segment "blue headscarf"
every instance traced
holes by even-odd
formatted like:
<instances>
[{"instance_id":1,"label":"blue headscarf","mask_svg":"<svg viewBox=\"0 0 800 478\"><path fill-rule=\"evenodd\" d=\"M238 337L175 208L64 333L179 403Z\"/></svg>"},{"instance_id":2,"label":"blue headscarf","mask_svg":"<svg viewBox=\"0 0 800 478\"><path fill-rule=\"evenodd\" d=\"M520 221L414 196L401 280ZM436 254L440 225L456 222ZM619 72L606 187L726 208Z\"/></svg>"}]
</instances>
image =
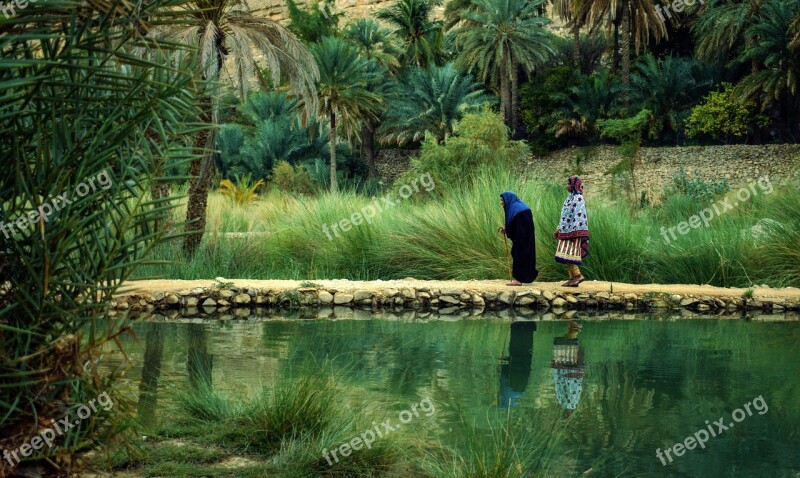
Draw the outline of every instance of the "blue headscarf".
<instances>
[{"instance_id":1,"label":"blue headscarf","mask_svg":"<svg viewBox=\"0 0 800 478\"><path fill-rule=\"evenodd\" d=\"M515 216L520 213L526 211L530 211L530 208L525 203L521 201L517 195L507 190L500 195L504 202L505 218L505 228L508 229Z\"/></svg>"}]
</instances>

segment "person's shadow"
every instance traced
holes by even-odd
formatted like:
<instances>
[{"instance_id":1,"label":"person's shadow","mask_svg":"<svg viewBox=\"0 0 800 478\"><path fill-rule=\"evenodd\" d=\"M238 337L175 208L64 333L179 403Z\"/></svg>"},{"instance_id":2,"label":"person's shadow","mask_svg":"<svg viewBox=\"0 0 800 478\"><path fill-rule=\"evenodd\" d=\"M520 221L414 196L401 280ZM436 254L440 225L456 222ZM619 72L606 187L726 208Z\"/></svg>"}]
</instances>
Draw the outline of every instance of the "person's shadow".
<instances>
[{"instance_id":1,"label":"person's shadow","mask_svg":"<svg viewBox=\"0 0 800 478\"><path fill-rule=\"evenodd\" d=\"M500 383L498 407L502 409L510 408L518 405L520 397L524 394L529 382L533 352L533 337L537 327L536 323L532 321L511 322L510 327L508 355L501 360L500 371Z\"/></svg>"}]
</instances>

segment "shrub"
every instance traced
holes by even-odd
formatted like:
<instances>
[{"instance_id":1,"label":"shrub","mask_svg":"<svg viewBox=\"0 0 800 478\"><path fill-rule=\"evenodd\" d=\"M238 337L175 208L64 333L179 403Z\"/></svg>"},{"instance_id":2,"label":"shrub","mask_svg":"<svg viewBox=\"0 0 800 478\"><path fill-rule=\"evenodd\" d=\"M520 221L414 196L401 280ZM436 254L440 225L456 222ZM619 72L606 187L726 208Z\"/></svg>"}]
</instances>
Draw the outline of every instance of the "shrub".
<instances>
[{"instance_id":1,"label":"shrub","mask_svg":"<svg viewBox=\"0 0 800 478\"><path fill-rule=\"evenodd\" d=\"M484 166L511 165L528 156L530 150L523 141L513 141L509 139L509 131L504 123L501 115L485 108L479 113L470 113L457 123L454 129L454 135L441 144L429 137L423 145L419 157L412 159L409 170L398 181L407 183L423 174L430 174L436 184L463 184L472 178Z\"/></svg>"},{"instance_id":2,"label":"shrub","mask_svg":"<svg viewBox=\"0 0 800 478\"><path fill-rule=\"evenodd\" d=\"M696 137L700 135L706 135L714 140L728 143L734 138L746 136L752 132L755 127L766 127L769 120L765 115L756 113L756 104L751 101L741 101L736 97L732 83L722 83L723 90L711 93L705 97L703 103L693 108L686 124L686 129L688 137Z\"/></svg>"},{"instance_id":3,"label":"shrub","mask_svg":"<svg viewBox=\"0 0 800 478\"><path fill-rule=\"evenodd\" d=\"M314 192L314 183L307 169L302 165L293 166L286 161L278 161L272 171L272 183L279 191L293 193L308 194Z\"/></svg>"},{"instance_id":4,"label":"shrub","mask_svg":"<svg viewBox=\"0 0 800 478\"><path fill-rule=\"evenodd\" d=\"M730 187L725 177L718 181L705 181L699 177L689 178L682 167L679 172L672 176L672 186L664 188L664 194L668 196L679 194L691 197L705 203L707 203L715 197L730 192Z\"/></svg>"}]
</instances>

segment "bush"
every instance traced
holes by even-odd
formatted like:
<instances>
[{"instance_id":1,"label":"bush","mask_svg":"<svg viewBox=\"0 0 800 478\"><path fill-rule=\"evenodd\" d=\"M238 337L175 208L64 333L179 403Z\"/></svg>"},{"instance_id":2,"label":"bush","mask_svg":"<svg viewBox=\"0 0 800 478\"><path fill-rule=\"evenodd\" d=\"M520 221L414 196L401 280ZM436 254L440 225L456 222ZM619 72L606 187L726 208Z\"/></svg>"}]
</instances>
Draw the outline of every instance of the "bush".
<instances>
[{"instance_id":1,"label":"bush","mask_svg":"<svg viewBox=\"0 0 800 478\"><path fill-rule=\"evenodd\" d=\"M700 201L706 203L712 200L716 197L730 192L730 187L725 177L718 181L704 181L701 177L689 178L684 170L681 168L679 172L673 175L671 186L664 189L665 196L680 195L687 196Z\"/></svg>"},{"instance_id":2,"label":"bush","mask_svg":"<svg viewBox=\"0 0 800 478\"><path fill-rule=\"evenodd\" d=\"M749 101L741 101L736 97L732 83L722 83L723 91L711 92L702 103L693 108L686 124L687 135L692 138L701 135L705 135L716 141L729 142L734 138L740 138L753 132L754 127L764 127L768 125L769 120L765 115L756 113L756 103Z\"/></svg>"},{"instance_id":3,"label":"bush","mask_svg":"<svg viewBox=\"0 0 800 478\"><path fill-rule=\"evenodd\" d=\"M302 165L293 166L286 161L278 161L272 171L272 183L279 191L292 193L307 194L314 192L314 183L307 169Z\"/></svg>"},{"instance_id":4,"label":"bush","mask_svg":"<svg viewBox=\"0 0 800 478\"><path fill-rule=\"evenodd\" d=\"M530 151L523 141L510 141L509 132L500 114L485 108L482 112L468 114L455 125L454 135L441 144L429 137L423 145L419 157L412 159L410 168L398 181L402 183L408 183L423 174L430 174L436 184L464 184L473 178L475 174L485 166L505 166L512 165L528 156Z\"/></svg>"}]
</instances>

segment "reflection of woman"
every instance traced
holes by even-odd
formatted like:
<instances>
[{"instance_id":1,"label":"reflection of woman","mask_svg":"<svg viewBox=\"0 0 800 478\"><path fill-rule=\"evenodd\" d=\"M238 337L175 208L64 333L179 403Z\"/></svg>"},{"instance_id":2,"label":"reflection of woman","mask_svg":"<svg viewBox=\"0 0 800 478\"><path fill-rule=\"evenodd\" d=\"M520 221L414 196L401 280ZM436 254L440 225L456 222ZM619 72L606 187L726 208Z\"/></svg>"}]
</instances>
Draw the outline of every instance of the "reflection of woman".
<instances>
[{"instance_id":1,"label":"reflection of woman","mask_svg":"<svg viewBox=\"0 0 800 478\"><path fill-rule=\"evenodd\" d=\"M582 264L583 258L588 255L589 247L589 238L588 221L585 202L583 195L582 181L577 176L573 176L568 179L567 189L570 193L563 205L559 225L554 235L558 241L556 249L555 260L568 265L569 280L561 286L576 287L585 280L578 266Z\"/></svg>"},{"instance_id":2,"label":"reflection of woman","mask_svg":"<svg viewBox=\"0 0 800 478\"><path fill-rule=\"evenodd\" d=\"M513 259L512 273L513 279L508 285L518 286L522 283L529 283L534 281L538 275L536 267L535 238L535 229L531 209L512 192L505 191L500 195L505 214L505 226L498 230L512 241L511 255Z\"/></svg>"},{"instance_id":3,"label":"reflection of woman","mask_svg":"<svg viewBox=\"0 0 800 478\"><path fill-rule=\"evenodd\" d=\"M536 330L536 323L531 321L521 321L510 324L509 354L500 367L500 389L499 408L508 408L518 405L517 401L524 393L527 387L531 371L533 337Z\"/></svg>"},{"instance_id":4,"label":"reflection of woman","mask_svg":"<svg viewBox=\"0 0 800 478\"><path fill-rule=\"evenodd\" d=\"M584 374L584 355L577 337L581 329L580 324L570 320L566 336L554 338L553 343L553 359L552 363L556 400L568 417L576 408L580 399Z\"/></svg>"}]
</instances>

